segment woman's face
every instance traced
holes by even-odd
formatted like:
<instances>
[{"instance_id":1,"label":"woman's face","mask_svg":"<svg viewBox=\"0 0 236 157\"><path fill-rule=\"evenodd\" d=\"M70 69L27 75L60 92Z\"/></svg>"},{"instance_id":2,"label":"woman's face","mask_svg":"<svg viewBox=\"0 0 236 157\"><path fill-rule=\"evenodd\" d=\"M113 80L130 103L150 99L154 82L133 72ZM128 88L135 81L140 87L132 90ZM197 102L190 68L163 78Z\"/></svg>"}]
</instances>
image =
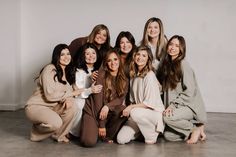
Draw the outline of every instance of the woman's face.
<instances>
[{"instance_id":1,"label":"woman's face","mask_svg":"<svg viewBox=\"0 0 236 157\"><path fill-rule=\"evenodd\" d=\"M67 66L71 61L71 56L69 51L66 47L66 49L64 49L61 51L60 58L59 62L61 66Z\"/></svg>"},{"instance_id":2,"label":"woman's face","mask_svg":"<svg viewBox=\"0 0 236 157\"><path fill-rule=\"evenodd\" d=\"M118 56L114 53L111 53L108 58L107 61L107 65L108 69L112 72L118 72L119 66L119 60Z\"/></svg>"},{"instance_id":3,"label":"woman's face","mask_svg":"<svg viewBox=\"0 0 236 157\"><path fill-rule=\"evenodd\" d=\"M150 38L158 38L158 37L160 33L160 27L158 23L158 22L155 21L150 23L149 24L147 28L147 33Z\"/></svg>"},{"instance_id":4,"label":"woman's face","mask_svg":"<svg viewBox=\"0 0 236 157\"><path fill-rule=\"evenodd\" d=\"M126 54L130 53L132 49L132 47L133 47L131 42L125 37L122 37L120 41L120 46L121 52L125 53Z\"/></svg>"},{"instance_id":5,"label":"woman's face","mask_svg":"<svg viewBox=\"0 0 236 157\"><path fill-rule=\"evenodd\" d=\"M180 52L180 44L178 39L176 38L175 38L171 40L168 46L167 51L170 56L171 56L172 60L173 60L178 57L178 56Z\"/></svg>"},{"instance_id":6,"label":"woman's face","mask_svg":"<svg viewBox=\"0 0 236 157\"><path fill-rule=\"evenodd\" d=\"M135 63L138 67L138 69L143 69L146 65L148 61L148 55L147 51L143 50L141 50L137 52L134 58L134 61Z\"/></svg>"},{"instance_id":7,"label":"woman's face","mask_svg":"<svg viewBox=\"0 0 236 157\"><path fill-rule=\"evenodd\" d=\"M101 45L105 43L107 39L107 34L106 30L100 30L95 36L94 41L97 43L95 44Z\"/></svg>"},{"instance_id":8,"label":"woman's face","mask_svg":"<svg viewBox=\"0 0 236 157\"><path fill-rule=\"evenodd\" d=\"M92 48L87 48L85 51L85 58L86 64L90 64L90 65L95 63L97 59L96 51Z\"/></svg>"}]
</instances>

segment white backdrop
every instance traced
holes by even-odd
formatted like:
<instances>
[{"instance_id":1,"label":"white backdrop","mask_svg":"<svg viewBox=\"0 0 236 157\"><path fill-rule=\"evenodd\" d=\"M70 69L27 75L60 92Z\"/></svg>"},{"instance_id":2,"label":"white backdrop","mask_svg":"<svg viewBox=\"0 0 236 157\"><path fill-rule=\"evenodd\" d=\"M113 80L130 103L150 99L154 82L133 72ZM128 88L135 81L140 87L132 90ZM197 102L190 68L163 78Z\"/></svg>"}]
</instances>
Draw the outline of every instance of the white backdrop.
<instances>
[{"instance_id":1,"label":"white backdrop","mask_svg":"<svg viewBox=\"0 0 236 157\"><path fill-rule=\"evenodd\" d=\"M207 112L232 112L236 113L236 74L233 69L236 67L235 35L236 21L236 1L232 0L177 0L145 0L141 1L133 0L102 0L98 1L88 0L0 0L0 18L1 22L0 37L1 48L0 67L0 109L14 109L25 104L35 87L33 79L38 73L42 66L50 62L52 51L55 45L59 43L64 43L68 44L75 38L88 35L94 26L101 23L107 25L110 31L112 47L114 45L116 37L120 31L129 31L134 35L137 44L140 42L142 35L145 22L151 17L159 17L163 22L166 34L168 38L175 34L183 35L187 43L187 58L195 71L198 81L206 106Z\"/></svg>"}]
</instances>

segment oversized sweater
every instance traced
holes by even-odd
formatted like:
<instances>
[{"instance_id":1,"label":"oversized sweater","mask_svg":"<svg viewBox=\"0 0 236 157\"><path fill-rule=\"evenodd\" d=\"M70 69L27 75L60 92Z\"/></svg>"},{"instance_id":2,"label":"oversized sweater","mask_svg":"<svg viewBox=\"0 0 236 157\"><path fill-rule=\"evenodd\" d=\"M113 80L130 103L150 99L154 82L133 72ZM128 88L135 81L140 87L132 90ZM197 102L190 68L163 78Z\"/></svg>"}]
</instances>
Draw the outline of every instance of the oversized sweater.
<instances>
[{"instance_id":1,"label":"oversized sweater","mask_svg":"<svg viewBox=\"0 0 236 157\"><path fill-rule=\"evenodd\" d=\"M119 97L114 87L113 89L111 92L113 96L113 99L110 101L106 100L105 95L105 91L104 93L105 87L105 71L102 69L100 69L98 75L98 77L96 81L96 84L100 84L103 85L103 88L101 92L99 93L90 95L86 101L83 112L84 111L89 115L93 117L97 120L98 124L98 126L102 128L105 127L105 121L99 119L99 115L101 110L104 105L107 105L110 111L114 111L116 106L119 105L123 105L125 100L126 94L128 90L128 84L127 82L127 86L125 89L125 94Z\"/></svg>"},{"instance_id":2,"label":"oversized sweater","mask_svg":"<svg viewBox=\"0 0 236 157\"><path fill-rule=\"evenodd\" d=\"M194 113L194 120L201 123L205 123L207 118L204 103L198 86L194 72L187 61L183 60L181 63L181 65L183 73L183 84L188 88L185 90L183 90L181 81L178 83L176 88L172 90L169 89L168 92L168 98L167 96L167 92L164 93L165 97L164 99L165 101L165 105L167 105L167 106L171 104L177 106L178 108L178 105L185 106L189 106L187 107L191 108Z\"/></svg>"},{"instance_id":3,"label":"oversized sweater","mask_svg":"<svg viewBox=\"0 0 236 157\"><path fill-rule=\"evenodd\" d=\"M54 65L53 64L49 64L45 66L39 77L37 82L37 86L33 94L29 99L26 104L27 105L40 105L52 107L57 105L59 103L63 103L67 98L71 98L73 97L72 93L73 89L71 85L67 82L66 84L61 84L63 83L58 82L56 76L54 81L54 77L56 73L56 69Z\"/></svg>"}]
</instances>

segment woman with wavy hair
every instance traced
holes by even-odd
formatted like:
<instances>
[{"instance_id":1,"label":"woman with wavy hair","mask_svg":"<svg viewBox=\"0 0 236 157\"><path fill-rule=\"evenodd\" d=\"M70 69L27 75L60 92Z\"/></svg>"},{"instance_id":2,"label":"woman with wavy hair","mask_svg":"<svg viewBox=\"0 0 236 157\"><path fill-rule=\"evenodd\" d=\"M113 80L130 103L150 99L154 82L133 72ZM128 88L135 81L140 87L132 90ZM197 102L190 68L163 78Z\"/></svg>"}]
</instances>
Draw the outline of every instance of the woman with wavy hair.
<instances>
[{"instance_id":1,"label":"woman with wavy hair","mask_svg":"<svg viewBox=\"0 0 236 157\"><path fill-rule=\"evenodd\" d=\"M126 107L123 111L122 116L126 117L130 117L126 124L122 127L117 136L117 142L120 144L124 144L129 142L132 140L137 138L140 133L144 136L145 142L146 144L155 144L159 133L163 132L164 128L162 117L162 113L164 110L164 106L161 99L159 90L158 81L153 71L152 62L153 58L151 50L146 46L139 46L133 55L133 60L131 61L130 74L130 105Z\"/></svg>"},{"instance_id":2,"label":"woman with wavy hair","mask_svg":"<svg viewBox=\"0 0 236 157\"><path fill-rule=\"evenodd\" d=\"M74 63L75 61L76 69L75 80L75 84L74 88L83 89L83 91L79 96L75 98L75 104L77 105L78 109L77 114L76 114L72 128L69 134L73 136L71 137L79 137L81 119L82 115L82 111L85 104L85 99L90 95L94 93L98 93L101 92L102 86L100 85L95 85L95 82L92 80L91 75L92 77L92 72L98 70L98 60L97 62L98 51L97 47L94 44L90 43L86 43L86 44L82 46L81 58L75 58Z\"/></svg>"},{"instance_id":3,"label":"woman with wavy hair","mask_svg":"<svg viewBox=\"0 0 236 157\"><path fill-rule=\"evenodd\" d=\"M203 100L199 90L194 72L187 61L185 60L186 50L186 45L185 40L182 36L174 35L169 41L167 45L167 54L168 54L163 62L160 66L160 71L156 74L162 86L164 94L164 103L166 107L164 114L164 121L167 126L163 136L170 141L185 141L190 144L196 143L200 140L206 140L206 135L204 131L204 125L206 122L206 113Z\"/></svg>"},{"instance_id":4,"label":"woman with wavy hair","mask_svg":"<svg viewBox=\"0 0 236 157\"><path fill-rule=\"evenodd\" d=\"M30 141L40 141L47 138L51 136L54 139L59 142L69 142L66 136L68 133L72 125L74 116L76 112L76 106L74 103L74 96L78 96L83 90L73 90L72 85L75 81L75 71L72 65L71 55L68 48L67 44L60 44L55 47L53 51L51 63L45 66L41 71L38 77L36 78L37 82L37 87L32 96L28 100L25 108L26 116L33 124L30 137Z\"/></svg>"},{"instance_id":5,"label":"woman with wavy hair","mask_svg":"<svg viewBox=\"0 0 236 157\"><path fill-rule=\"evenodd\" d=\"M102 91L99 93L90 95L86 102L84 107L82 119L80 140L81 144L86 147L92 147L96 145L99 136L102 140L110 143L115 139L116 135L120 128L123 123L126 119L125 117L121 117L122 112L125 107L125 98L127 93L128 87L128 82L123 70L118 52L114 49L110 49L106 55L104 59L103 66L99 71L97 81L96 79L96 84L99 84L103 86Z\"/></svg>"},{"instance_id":6,"label":"woman with wavy hair","mask_svg":"<svg viewBox=\"0 0 236 157\"><path fill-rule=\"evenodd\" d=\"M161 19L155 17L151 17L153 18L148 19L145 25L143 33L143 37L141 41L141 45L147 46L151 49L153 57L154 57L153 62L153 66L155 70L157 70L159 62L161 62L164 57L166 53L165 48L166 48L167 40L167 39L164 33L164 28Z\"/></svg>"}]
</instances>

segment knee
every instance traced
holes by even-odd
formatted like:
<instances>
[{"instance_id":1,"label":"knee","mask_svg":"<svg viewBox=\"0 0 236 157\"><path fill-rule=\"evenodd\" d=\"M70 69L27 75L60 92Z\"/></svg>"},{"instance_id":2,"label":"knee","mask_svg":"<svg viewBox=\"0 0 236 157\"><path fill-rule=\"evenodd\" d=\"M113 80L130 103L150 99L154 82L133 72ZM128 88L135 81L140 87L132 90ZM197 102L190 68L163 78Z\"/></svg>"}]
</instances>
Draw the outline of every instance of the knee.
<instances>
[{"instance_id":1,"label":"knee","mask_svg":"<svg viewBox=\"0 0 236 157\"><path fill-rule=\"evenodd\" d=\"M133 109L132 109L130 113L130 117L132 118L134 122L138 123L142 123L146 121L145 114L142 112L137 108L138 109L135 108Z\"/></svg>"},{"instance_id":2,"label":"knee","mask_svg":"<svg viewBox=\"0 0 236 157\"><path fill-rule=\"evenodd\" d=\"M81 138L80 140L80 144L84 147L94 147L96 145L97 141L97 139L85 138Z\"/></svg>"},{"instance_id":3,"label":"knee","mask_svg":"<svg viewBox=\"0 0 236 157\"><path fill-rule=\"evenodd\" d=\"M135 131L131 130L130 131L126 129L132 129L127 127L129 126L123 126L117 135L117 143L120 144L124 144L129 143L132 139L133 136L134 138L134 132Z\"/></svg>"},{"instance_id":4,"label":"knee","mask_svg":"<svg viewBox=\"0 0 236 157\"><path fill-rule=\"evenodd\" d=\"M168 125L168 124L172 124L174 120L174 117L172 116L163 116L163 119L164 123Z\"/></svg>"},{"instance_id":5,"label":"knee","mask_svg":"<svg viewBox=\"0 0 236 157\"><path fill-rule=\"evenodd\" d=\"M60 119L57 120L51 124L52 126L52 130L56 131L56 130L60 129L63 124L63 121Z\"/></svg>"}]
</instances>

